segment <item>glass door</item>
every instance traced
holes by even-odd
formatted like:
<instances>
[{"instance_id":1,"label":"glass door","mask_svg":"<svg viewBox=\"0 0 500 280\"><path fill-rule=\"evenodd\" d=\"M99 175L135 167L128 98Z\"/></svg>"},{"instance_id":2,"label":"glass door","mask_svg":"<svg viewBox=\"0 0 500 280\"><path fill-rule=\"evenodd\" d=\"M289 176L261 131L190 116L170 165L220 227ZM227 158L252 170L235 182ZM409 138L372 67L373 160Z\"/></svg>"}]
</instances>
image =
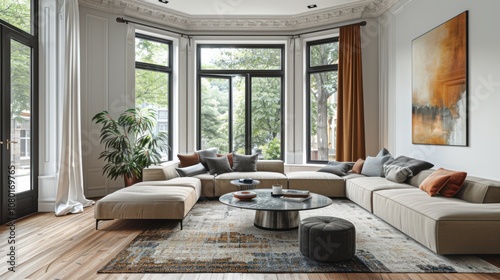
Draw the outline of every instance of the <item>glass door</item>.
<instances>
[{"instance_id":1,"label":"glass door","mask_svg":"<svg viewBox=\"0 0 500 280\"><path fill-rule=\"evenodd\" d=\"M35 53L36 42L33 37L2 26L1 31L1 67L0 86L1 90L0 107L0 121L1 125L0 140L0 151L1 159L0 170L2 187L1 194L1 222L4 223L19 218L37 211L38 199L36 160L36 148L37 141L33 141L33 136L37 135L36 130L36 96L35 92L37 88L36 81L36 51Z\"/></svg>"}]
</instances>

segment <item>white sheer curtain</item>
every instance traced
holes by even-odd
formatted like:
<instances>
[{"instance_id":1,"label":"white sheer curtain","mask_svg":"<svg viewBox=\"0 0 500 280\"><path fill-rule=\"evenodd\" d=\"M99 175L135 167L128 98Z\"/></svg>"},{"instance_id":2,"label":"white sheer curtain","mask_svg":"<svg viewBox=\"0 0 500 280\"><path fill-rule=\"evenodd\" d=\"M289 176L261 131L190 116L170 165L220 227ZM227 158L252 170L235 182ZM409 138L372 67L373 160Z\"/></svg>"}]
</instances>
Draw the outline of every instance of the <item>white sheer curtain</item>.
<instances>
[{"instance_id":1,"label":"white sheer curtain","mask_svg":"<svg viewBox=\"0 0 500 280\"><path fill-rule=\"evenodd\" d=\"M63 121L62 128L59 169L57 184L57 190L55 206L55 213L57 216L82 212L84 207L91 206L94 202L85 198L83 187L81 144L80 99L80 38L78 0L64 0L63 5L64 20L62 24L65 26L65 34L61 34L65 39L64 57L63 58L65 67L61 74L64 82L63 101L63 112L61 117Z\"/></svg>"}]
</instances>

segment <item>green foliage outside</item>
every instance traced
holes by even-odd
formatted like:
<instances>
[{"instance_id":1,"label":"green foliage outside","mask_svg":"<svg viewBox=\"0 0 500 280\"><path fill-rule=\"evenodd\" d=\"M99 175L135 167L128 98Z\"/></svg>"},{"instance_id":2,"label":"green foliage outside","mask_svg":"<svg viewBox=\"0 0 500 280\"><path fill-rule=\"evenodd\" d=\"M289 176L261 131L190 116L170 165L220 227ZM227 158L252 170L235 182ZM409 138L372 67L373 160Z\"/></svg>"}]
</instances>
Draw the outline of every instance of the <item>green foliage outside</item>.
<instances>
[{"instance_id":1,"label":"green foliage outside","mask_svg":"<svg viewBox=\"0 0 500 280\"><path fill-rule=\"evenodd\" d=\"M245 126L246 110L245 90L247 76L227 75L227 78L201 78L201 93L202 97L201 108L202 148L217 147L221 153L233 152L245 154ZM281 126L282 122L281 115L281 77L252 77L250 82L251 94L251 146L255 149L262 149L265 159L279 159L281 155ZM202 48L202 69L256 70L281 69L281 49L263 49L241 48L232 49L220 48L204 52ZM232 108L233 128L232 135L233 147L230 152L229 141L229 91L230 83L232 83ZM203 54L210 55L209 59L203 57Z\"/></svg>"},{"instance_id":2,"label":"green foliage outside","mask_svg":"<svg viewBox=\"0 0 500 280\"><path fill-rule=\"evenodd\" d=\"M11 50L10 54L11 58L11 116L20 124L28 121L20 116L24 115L29 115L31 109L30 105L31 99L31 47L22 44L11 38L10 44ZM4 21L17 27L29 33L31 32L31 19L30 0L2 0L0 3L0 18Z\"/></svg>"},{"instance_id":3,"label":"green foliage outside","mask_svg":"<svg viewBox=\"0 0 500 280\"><path fill-rule=\"evenodd\" d=\"M28 33L31 33L31 0L2 0L0 3L0 19L11 24Z\"/></svg>"},{"instance_id":4,"label":"green foliage outside","mask_svg":"<svg viewBox=\"0 0 500 280\"><path fill-rule=\"evenodd\" d=\"M168 110L169 82L169 74L164 72L141 69L136 69L135 78L136 106L143 107L151 107L157 109L163 108ZM136 61L144 62L155 65L168 66L169 45L167 44L139 38L136 38L135 43L135 51Z\"/></svg>"},{"instance_id":5,"label":"green foliage outside","mask_svg":"<svg viewBox=\"0 0 500 280\"><path fill-rule=\"evenodd\" d=\"M331 160L334 158L329 158L329 150L335 148L334 143L335 139L331 135L335 131L331 127L336 125L334 119L336 115L337 105L336 95L337 91L338 78L337 71L327 70L310 74L310 113L311 141L312 145L311 149L317 149L318 153L317 160ZM310 67L333 65L338 63L338 43L327 43L310 46Z\"/></svg>"}]
</instances>

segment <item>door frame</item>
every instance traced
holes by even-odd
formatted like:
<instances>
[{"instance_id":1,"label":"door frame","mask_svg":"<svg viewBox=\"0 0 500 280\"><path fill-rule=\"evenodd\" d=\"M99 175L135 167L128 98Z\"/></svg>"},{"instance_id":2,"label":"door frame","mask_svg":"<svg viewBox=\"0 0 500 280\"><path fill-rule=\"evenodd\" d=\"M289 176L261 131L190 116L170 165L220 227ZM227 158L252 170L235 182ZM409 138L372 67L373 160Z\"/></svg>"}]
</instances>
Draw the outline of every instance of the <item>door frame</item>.
<instances>
[{"instance_id":1,"label":"door frame","mask_svg":"<svg viewBox=\"0 0 500 280\"><path fill-rule=\"evenodd\" d=\"M15 40L22 44L31 48L31 89L30 112L30 180L31 190L13 194L11 190L15 187L15 183L12 178L16 171L11 164L10 153L7 149L7 145L0 145L0 179L2 187L0 193L0 202L1 208L0 223L3 224L16 219L20 218L38 211L38 118L38 46L37 31L32 35L18 29L0 23L0 34L1 38L0 49L0 85L1 89L0 104L0 120L2 129L0 132L0 141L5 142L7 138L10 138L11 130L10 112L11 90L11 63L11 40Z\"/></svg>"}]
</instances>

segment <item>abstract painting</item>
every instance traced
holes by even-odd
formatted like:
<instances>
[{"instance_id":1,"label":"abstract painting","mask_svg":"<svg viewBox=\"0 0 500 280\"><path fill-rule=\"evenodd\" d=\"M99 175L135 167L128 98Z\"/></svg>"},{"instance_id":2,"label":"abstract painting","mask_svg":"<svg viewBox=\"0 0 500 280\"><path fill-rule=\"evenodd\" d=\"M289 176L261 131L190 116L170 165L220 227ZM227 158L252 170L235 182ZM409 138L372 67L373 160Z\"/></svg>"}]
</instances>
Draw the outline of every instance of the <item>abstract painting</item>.
<instances>
[{"instance_id":1,"label":"abstract painting","mask_svg":"<svg viewBox=\"0 0 500 280\"><path fill-rule=\"evenodd\" d=\"M468 90L468 33L468 12L465 11L412 41L412 144L468 146L467 94Z\"/></svg>"}]
</instances>

